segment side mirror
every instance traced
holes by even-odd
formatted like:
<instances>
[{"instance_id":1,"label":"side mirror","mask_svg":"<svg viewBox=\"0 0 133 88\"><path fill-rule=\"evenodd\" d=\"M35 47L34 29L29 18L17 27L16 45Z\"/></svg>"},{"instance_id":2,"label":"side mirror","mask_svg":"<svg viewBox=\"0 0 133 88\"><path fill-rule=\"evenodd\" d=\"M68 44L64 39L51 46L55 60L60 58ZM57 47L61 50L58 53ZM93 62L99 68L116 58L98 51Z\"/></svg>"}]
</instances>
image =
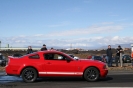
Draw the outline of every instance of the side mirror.
<instances>
[{"instance_id":1,"label":"side mirror","mask_svg":"<svg viewBox=\"0 0 133 88\"><path fill-rule=\"evenodd\" d=\"M69 62L72 60L70 58L66 58L66 61Z\"/></svg>"}]
</instances>

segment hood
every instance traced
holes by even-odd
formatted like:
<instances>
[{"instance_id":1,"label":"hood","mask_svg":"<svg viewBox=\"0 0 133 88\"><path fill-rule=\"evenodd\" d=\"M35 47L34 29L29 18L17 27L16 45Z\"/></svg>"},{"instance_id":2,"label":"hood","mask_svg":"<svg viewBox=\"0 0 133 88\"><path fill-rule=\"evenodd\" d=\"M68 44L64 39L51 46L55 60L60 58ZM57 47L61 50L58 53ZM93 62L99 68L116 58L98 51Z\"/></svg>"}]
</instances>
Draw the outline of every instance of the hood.
<instances>
[{"instance_id":1,"label":"hood","mask_svg":"<svg viewBox=\"0 0 133 88\"><path fill-rule=\"evenodd\" d=\"M106 64L103 62L98 60L88 59L77 59L81 62L90 62L97 63Z\"/></svg>"}]
</instances>

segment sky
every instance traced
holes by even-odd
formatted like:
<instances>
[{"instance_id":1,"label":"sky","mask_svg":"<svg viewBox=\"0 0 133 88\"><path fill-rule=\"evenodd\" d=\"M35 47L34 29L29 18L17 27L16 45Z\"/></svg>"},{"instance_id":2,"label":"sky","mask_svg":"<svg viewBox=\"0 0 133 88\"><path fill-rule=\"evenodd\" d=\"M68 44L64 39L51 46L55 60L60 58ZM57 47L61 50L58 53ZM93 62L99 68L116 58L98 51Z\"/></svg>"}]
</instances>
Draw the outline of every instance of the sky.
<instances>
[{"instance_id":1,"label":"sky","mask_svg":"<svg viewBox=\"0 0 133 88\"><path fill-rule=\"evenodd\" d=\"M126 44L133 43L133 9L132 11L133 5L133 0L0 0L0 36L1 46L6 48L7 44L8 44L13 47L21 47L34 46L38 46L43 47L41 46L46 43L47 47L57 47L68 48L71 46L74 48L79 48L86 47L87 49L93 47L100 47L109 45L122 44Z\"/></svg>"}]
</instances>

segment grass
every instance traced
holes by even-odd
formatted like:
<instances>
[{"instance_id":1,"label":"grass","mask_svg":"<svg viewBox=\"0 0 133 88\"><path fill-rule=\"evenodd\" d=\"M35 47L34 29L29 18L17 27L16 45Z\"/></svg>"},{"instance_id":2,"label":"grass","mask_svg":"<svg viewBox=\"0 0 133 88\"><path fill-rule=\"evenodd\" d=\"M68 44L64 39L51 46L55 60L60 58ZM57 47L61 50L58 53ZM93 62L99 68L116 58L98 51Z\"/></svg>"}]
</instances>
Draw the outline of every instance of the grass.
<instances>
[{"instance_id":1,"label":"grass","mask_svg":"<svg viewBox=\"0 0 133 88\"><path fill-rule=\"evenodd\" d=\"M0 67L0 71L5 71L5 67Z\"/></svg>"}]
</instances>

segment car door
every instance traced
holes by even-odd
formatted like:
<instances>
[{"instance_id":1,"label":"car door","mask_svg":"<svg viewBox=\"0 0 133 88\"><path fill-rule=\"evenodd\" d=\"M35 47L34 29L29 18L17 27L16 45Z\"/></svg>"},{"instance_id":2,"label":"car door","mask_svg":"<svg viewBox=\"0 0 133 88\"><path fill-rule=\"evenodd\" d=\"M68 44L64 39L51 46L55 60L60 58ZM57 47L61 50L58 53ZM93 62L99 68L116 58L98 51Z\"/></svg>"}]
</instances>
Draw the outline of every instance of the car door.
<instances>
[{"instance_id":1,"label":"car door","mask_svg":"<svg viewBox=\"0 0 133 88\"><path fill-rule=\"evenodd\" d=\"M74 60L72 60L72 58L66 56L58 53L47 53L49 54L44 54L44 58L45 62L44 60L45 64L44 62L44 68L46 68L46 74L52 76L64 76L75 75L76 67L75 68L76 64L76 61Z\"/></svg>"}]
</instances>

